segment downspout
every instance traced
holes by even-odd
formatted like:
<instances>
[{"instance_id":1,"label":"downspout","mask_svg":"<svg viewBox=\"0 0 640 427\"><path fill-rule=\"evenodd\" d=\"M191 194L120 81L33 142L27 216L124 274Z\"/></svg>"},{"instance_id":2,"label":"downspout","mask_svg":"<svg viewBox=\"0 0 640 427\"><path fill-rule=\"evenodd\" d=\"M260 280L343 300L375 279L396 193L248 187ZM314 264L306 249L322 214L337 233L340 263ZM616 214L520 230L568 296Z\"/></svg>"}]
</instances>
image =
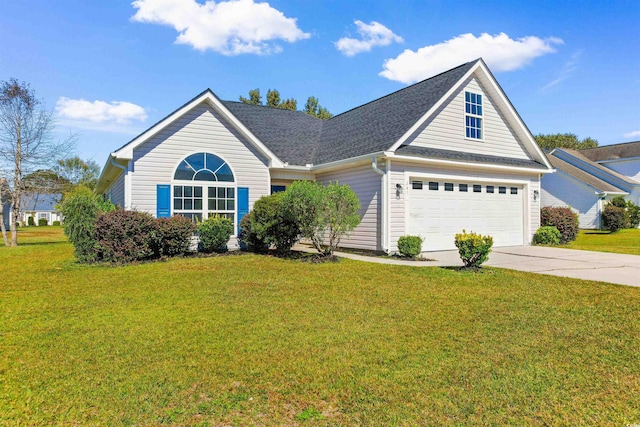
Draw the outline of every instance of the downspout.
<instances>
[{"instance_id":1,"label":"downspout","mask_svg":"<svg viewBox=\"0 0 640 427\"><path fill-rule=\"evenodd\" d=\"M606 197L606 193L596 193L598 198L597 205L597 212L598 228L599 230L603 230L602 217L603 205L603 201Z\"/></svg>"},{"instance_id":2,"label":"downspout","mask_svg":"<svg viewBox=\"0 0 640 427\"><path fill-rule=\"evenodd\" d=\"M380 239L382 248L385 253L388 253L387 240L387 203L388 205L387 195L388 191L387 186L387 174L382 170L378 168L377 163L377 158L372 156L372 167L373 171L382 176L381 209L382 209L381 216L381 234Z\"/></svg>"}]
</instances>

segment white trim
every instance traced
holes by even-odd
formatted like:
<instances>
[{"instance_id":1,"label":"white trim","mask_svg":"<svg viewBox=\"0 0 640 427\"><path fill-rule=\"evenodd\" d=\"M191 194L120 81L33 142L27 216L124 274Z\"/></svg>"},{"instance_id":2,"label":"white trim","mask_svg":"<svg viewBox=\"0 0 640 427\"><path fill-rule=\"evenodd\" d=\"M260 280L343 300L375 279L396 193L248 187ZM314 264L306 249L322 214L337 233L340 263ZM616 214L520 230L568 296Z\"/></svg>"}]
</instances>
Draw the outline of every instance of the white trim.
<instances>
[{"instance_id":1,"label":"white trim","mask_svg":"<svg viewBox=\"0 0 640 427\"><path fill-rule=\"evenodd\" d=\"M393 154L389 154L388 157L400 160L417 163L438 164L463 168L483 169L504 171L528 174L531 173L542 174L551 173L555 172L555 169L544 170L522 167L503 165L498 165L483 163L478 163L459 161L440 159L421 158L417 157Z\"/></svg>"},{"instance_id":2,"label":"white trim","mask_svg":"<svg viewBox=\"0 0 640 427\"><path fill-rule=\"evenodd\" d=\"M309 169L310 172L320 171L324 172L328 169L338 168L338 167L355 163L358 163L366 161L367 162L371 161L371 158L374 157L385 156L386 152L380 151L376 152L345 159L332 162L315 165L311 165Z\"/></svg>"},{"instance_id":3,"label":"white trim","mask_svg":"<svg viewBox=\"0 0 640 427\"><path fill-rule=\"evenodd\" d=\"M280 167L284 165L271 150L270 150L232 114L210 90L208 90L168 116L163 119L128 143L128 144L111 154L115 158L133 159L133 150L147 141L167 126L200 104L206 102L226 119L235 128L263 155L270 161L269 166Z\"/></svg>"}]
</instances>

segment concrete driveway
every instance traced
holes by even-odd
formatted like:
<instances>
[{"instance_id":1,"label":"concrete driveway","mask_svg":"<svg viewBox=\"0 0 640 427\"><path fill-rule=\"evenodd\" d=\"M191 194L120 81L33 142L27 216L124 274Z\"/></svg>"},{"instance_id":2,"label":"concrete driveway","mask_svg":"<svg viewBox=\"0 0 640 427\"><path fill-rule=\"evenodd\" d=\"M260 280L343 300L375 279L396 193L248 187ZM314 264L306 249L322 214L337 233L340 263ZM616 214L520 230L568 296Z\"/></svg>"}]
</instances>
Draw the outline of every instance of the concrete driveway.
<instances>
[{"instance_id":1,"label":"concrete driveway","mask_svg":"<svg viewBox=\"0 0 640 427\"><path fill-rule=\"evenodd\" d=\"M532 246L517 246L515 247L502 247L493 249L486 264L489 266L545 274L634 286L640 286L640 256L599 252ZM444 251L440 252L428 252L423 254L426 258L434 259L434 262L425 262L425 264L437 265L458 266L462 265L457 251Z\"/></svg>"}]
</instances>

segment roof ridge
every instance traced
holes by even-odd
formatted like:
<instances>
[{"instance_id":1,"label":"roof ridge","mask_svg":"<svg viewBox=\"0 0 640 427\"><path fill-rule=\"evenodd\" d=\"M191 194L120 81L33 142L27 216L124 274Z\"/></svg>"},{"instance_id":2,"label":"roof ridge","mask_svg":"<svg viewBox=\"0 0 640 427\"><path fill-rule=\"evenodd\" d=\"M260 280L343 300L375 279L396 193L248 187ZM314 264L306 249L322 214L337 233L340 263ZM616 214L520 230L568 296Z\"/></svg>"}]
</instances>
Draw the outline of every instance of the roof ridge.
<instances>
[{"instance_id":1,"label":"roof ridge","mask_svg":"<svg viewBox=\"0 0 640 427\"><path fill-rule=\"evenodd\" d=\"M481 60L479 57L477 60L471 61L465 63L422 80L412 84L399 89L395 91L360 105L343 112L332 117L327 121L329 121L353 111L361 108L373 103L389 97L406 90L410 89L427 81L431 80L435 78L456 70L460 68L468 65L472 63L475 63Z\"/></svg>"}]
</instances>

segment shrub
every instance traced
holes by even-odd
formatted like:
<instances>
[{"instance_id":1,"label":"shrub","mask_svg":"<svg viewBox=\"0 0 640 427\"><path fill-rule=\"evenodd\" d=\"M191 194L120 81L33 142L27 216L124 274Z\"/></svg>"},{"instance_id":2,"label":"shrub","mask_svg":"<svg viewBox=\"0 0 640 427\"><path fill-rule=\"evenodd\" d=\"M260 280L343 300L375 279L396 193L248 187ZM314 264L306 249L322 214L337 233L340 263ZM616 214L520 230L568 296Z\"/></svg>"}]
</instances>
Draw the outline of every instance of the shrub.
<instances>
[{"instance_id":1,"label":"shrub","mask_svg":"<svg viewBox=\"0 0 640 427\"><path fill-rule=\"evenodd\" d=\"M38 221L38 226L48 226L48 220L45 218L39 218Z\"/></svg>"},{"instance_id":2,"label":"shrub","mask_svg":"<svg viewBox=\"0 0 640 427\"><path fill-rule=\"evenodd\" d=\"M604 228L610 230L611 232L615 232L627 226L628 220L625 209L616 206L612 204L608 204L604 209L602 215L603 224Z\"/></svg>"},{"instance_id":3,"label":"shrub","mask_svg":"<svg viewBox=\"0 0 640 427\"><path fill-rule=\"evenodd\" d=\"M33 218L33 216L29 216L27 220L27 225L30 226L35 226L34 216Z\"/></svg>"},{"instance_id":4,"label":"shrub","mask_svg":"<svg viewBox=\"0 0 640 427\"><path fill-rule=\"evenodd\" d=\"M259 237L253 224L253 211L244 215L240 222L239 240L246 245L247 250L260 253L266 251L268 247L264 240Z\"/></svg>"},{"instance_id":5,"label":"shrub","mask_svg":"<svg viewBox=\"0 0 640 427\"><path fill-rule=\"evenodd\" d=\"M265 196L256 201L251 213L250 224L250 233L255 235L257 245L261 242L267 246L274 245L277 252L282 254L289 252L294 244L299 240L300 232L297 219L292 215L291 211L287 210L283 207L283 199L286 192L279 192L269 196Z\"/></svg>"},{"instance_id":6,"label":"shrub","mask_svg":"<svg viewBox=\"0 0 640 427\"><path fill-rule=\"evenodd\" d=\"M189 249L192 235L196 228L192 221L182 216L177 215L170 218L160 218L156 220L159 243L159 255L170 257L186 253Z\"/></svg>"},{"instance_id":7,"label":"shrub","mask_svg":"<svg viewBox=\"0 0 640 427\"><path fill-rule=\"evenodd\" d=\"M561 234L557 228L553 226L543 226L538 229L535 234L533 240L533 244L544 245L559 245L561 240Z\"/></svg>"},{"instance_id":8,"label":"shrub","mask_svg":"<svg viewBox=\"0 0 640 427\"><path fill-rule=\"evenodd\" d=\"M311 240L318 252L324 255L331 255L340 242L341 238L350 233L360 222L360 217L358 213L360 205L357 195L348 185L341 185L336 182L332 182L327 186L311 181L296 181L285 190L283 198L283 208L289 216L296 219L302 236Z\"/></svg>"},{"instance_id":9,"label":"shrub","mask_svg":"<svg viewBox=\"0 0 640 427\"><path fill-rule=\"evenodd\" d=\"M160 253L160 242L157 221L149 214L144 212L117 210L99 215L95 223L96 252L96 259L114 263L125 263L144 260L158 257Z\"/></svg>"},{"instance_id":10,"label":"shrub","mask_svg":"<svg viewBox=\"0 0 640 427\"><path fill-rule=\"evenodd\" d=\"M74 246L76 258L81 262L90 262L95 260L95 251L96 241L94 231L95 222L100 212L99 206L95 196L91 190L83 186L78 186L69 193L65 194L59 208L65 219L63 229L69 240Z\"/></svg>"},{"instance_id":11,"label":"shrub","mask_svg":"<svg viewBox=\"0 0 640 427\"><path fill-rule=\"evenodd\" d=\"M629 219L629 228L638 228L640 224L640 206L635 205L632 201L627 201L627 211Z\"/></svg>"},{"instance_id":12,"label":"shrub","mask_svg":"<svg viewBox=\"0 0 640 427\"><path fill-rule=\"evenodd\" d=\"M547 207L549 206L541 208L541 226L553 226L557 228L561 234L560 243L565 244L576 239L579 230L578 217L569 207Z\"/></svg>"},{"instance_id":13,"label":"shrub","mask_svg":"<svg viewBox=\"0 0 640 427\"><path fill-rule=\"evenodd\" d=\"M623 196L616 196L609 201L608 204L610 204L613 206L618 207L624 209L626 209L627 205L627 203Z\"/></svg>"},{"instance_id":14,"label":"shrub","mask_svg":"<svg viewBox=\"0 0 640 427\"><path fill-rule=\"evenodd\" d=\"M403 257L408 257L413 258L417 256L421 253L422 245L424 239L419 236L406 235L402 236L398 239L398 249L400 253Z\"/></svg>"},{"instance_id":15,"label":"shrub","mask_svg":"<svg viewBox=\"0 0 640 427\"><path fill-rule=\"evenodd\" d=\"M61 224L62 223L58 220L54 221L53 221L52 225L55 226L60 226Z\"/></svg>"},{"instance_id":16,"label":"shrub","mask_svg":"<svg viewBox=\"0 0 640 427\"><path fill-rule=\"evenodd\" d=\"M479 267L488 260L488 256L491 251L491 248L493 244L493 238L490 236L483 236L472 232L468 233L463 229L463 232L455 235L455 243L465 267Z\"/></svg>"},{"instance_id":17,"label":"shrub","mask_svg":"<svg viewBox=\"0 0 640 427\"><path fill-rule=\"evenodd\" d=\"M227 243L233 233L233 223L231 219L221 215L213 215L198 225L197 232L200 238L200 244L203 252L209 253L215 251L219 251L224 250Z\"/></svg>"}]
</instances>

